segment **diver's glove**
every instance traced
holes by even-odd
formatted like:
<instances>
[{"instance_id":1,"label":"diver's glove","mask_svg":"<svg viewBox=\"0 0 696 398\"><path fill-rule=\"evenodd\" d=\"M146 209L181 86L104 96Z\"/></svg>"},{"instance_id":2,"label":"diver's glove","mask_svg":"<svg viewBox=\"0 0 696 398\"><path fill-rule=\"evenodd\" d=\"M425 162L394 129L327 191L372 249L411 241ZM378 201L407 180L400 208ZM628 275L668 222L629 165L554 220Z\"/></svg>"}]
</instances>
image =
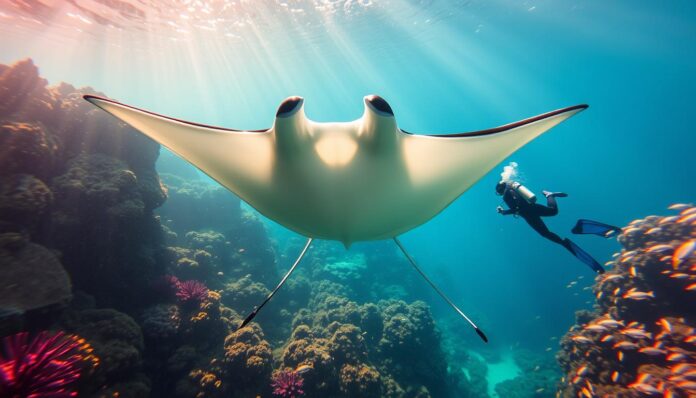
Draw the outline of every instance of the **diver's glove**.
<instances>
[{"instance_id":1,"label":"diver's glove","mask_svg":"<svg viewBox=\"0 0 696 398\"><path fill-rule=\"evenodd\" d=\"M496 213L502 214L504 209L503 208L502 206L497 206L496 211L498 212Z\"/></svg>"}]
</instances>

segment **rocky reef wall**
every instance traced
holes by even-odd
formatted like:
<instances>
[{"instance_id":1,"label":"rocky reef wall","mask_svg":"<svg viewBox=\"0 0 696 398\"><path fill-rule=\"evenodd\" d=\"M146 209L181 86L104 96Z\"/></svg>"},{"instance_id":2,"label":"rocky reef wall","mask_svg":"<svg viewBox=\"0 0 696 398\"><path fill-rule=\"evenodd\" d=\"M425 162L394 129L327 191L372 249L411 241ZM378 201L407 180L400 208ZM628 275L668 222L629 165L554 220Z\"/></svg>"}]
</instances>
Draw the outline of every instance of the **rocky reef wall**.
<instances>
[{"instance_id":1,"label":"rocky reef wall","mask_svg":"<svg viewBox=\"0 0 696 398\"><path fill-rule=\"evenodd\" d=\"M667 216L651 216L634 221L617 237L623 248L610 263L613 269L597 278L594 288L596 303L593 311L582 311L577 314L577 322L562 340L558 360L565 373L557 397L583 397L631 398L656 396L683 398L696 396L696 259L694 252L696 233L696 207L679 203L669 208L675 213Z\"/></svg>"}]
</instances>

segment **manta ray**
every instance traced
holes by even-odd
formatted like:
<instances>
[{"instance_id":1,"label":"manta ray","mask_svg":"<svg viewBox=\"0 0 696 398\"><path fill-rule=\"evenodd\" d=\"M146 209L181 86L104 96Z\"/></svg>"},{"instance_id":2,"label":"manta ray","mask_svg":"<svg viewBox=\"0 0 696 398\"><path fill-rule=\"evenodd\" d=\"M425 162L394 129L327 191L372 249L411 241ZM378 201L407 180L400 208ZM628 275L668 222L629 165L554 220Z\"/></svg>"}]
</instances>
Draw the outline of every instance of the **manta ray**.
<instances>
[{"instance_id":1,"label":"manta ray","mask_svg":"<svg viewBox=\"0 0 696 398\"><path fill-rule=\"evenodd\" d=\"M131 106L103 97L85 94L84 99L120 119L191 163L267 217L307 238L306 244L292 266L272 292L243 321L240 328L248 324L286 281L305 255L313 239L337 240L347 247L358 241L392 239L410 263L447 303L472 326L478 335L487 342L487 336L425 274L399 240L398 236L426 222L438 214L499 163L528 142L587 107L583 105L571 106L491 129L453 134L414 134L399 128L391 107L383 98L373 95L364 97L364 113L355 121L323 123L312 121L305 114L303 97L289 97L280 104L271 128L259 130L241 130L212 126L181 120Z\"/></svg>"}]
</instances>

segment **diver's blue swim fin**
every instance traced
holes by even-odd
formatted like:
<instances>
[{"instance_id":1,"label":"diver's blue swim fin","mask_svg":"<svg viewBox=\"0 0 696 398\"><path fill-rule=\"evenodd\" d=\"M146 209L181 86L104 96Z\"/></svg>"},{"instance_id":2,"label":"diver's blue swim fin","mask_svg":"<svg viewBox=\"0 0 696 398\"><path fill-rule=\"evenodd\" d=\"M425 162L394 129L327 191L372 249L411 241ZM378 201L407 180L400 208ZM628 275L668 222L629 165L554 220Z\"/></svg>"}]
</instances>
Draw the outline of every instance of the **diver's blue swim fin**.
<instances>
[{"instance_id":1,"label":"diver's blue swim fin","mask_svg":"<svg viewBox=\"0 0 696 398\"><path fill-rule=\"evenodd\" d=\"M566 248L577 258L581 261L587 265L594 271L599 274L603 274L605 271L603 267L593 258L586 252L569 239L565 238L564 241L566 244Z\"/></svg>"},{"instance_id":2,"label":"diver's blue swim fin","mask_svg":"<svg viewBox=\"0 0 696 398\"><path fill-rule=\"evenodd\" d=\"M579 219L576 224L571 231L574 234L592 234L602 236L608 238L613 236L621 231L621 228L614 226L591 220L583 219Z\"/></svg>"}]
</instances>

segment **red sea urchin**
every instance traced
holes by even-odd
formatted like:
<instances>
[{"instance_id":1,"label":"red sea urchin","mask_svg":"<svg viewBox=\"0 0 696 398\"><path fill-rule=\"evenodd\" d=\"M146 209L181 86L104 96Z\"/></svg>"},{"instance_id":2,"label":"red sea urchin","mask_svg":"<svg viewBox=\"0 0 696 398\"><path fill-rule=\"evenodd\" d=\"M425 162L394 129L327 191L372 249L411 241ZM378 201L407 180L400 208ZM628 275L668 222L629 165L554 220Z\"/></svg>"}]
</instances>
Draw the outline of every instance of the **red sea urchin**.
<instances>
[{"instance_id":1,"label":"red sea urchin","mask_svg":"<svg viewBox=\"0 0 696 398\"><path fill-rule=\"evenodd\" d=\"M283 370L276 373L273 378L271 385L273 388L273 395L285 398L295 398L304 395L304 391L302 390L303 384L303 378L294 371Z\"/></svg>"},{"instance_id":2,"label":"red sea urchin","mask_svg":"<svg viewBox=\"0 0 696 398\"><path fill-rule=\"evenodd\" d=\"M208 297L208 288L202 283L198 281L194 280L187 280L189 281L178 282L176 296L182 303L192 303L190 302L200 303Z\"/></svg>"},{"instance_id":3,"label":"red sea urchin","mask_svg":"<svg viewBox=\"0 0 696 398\"><path fill-rule=\"evenodd\" d=\"M73 386L79 377L82 368L80 362L86 359L82 352L83 348L91 350L83 341L60 332L53 334L49 332L42 332L32 338L25 332L2 338L2 345L0 349L0 396L16 398L61 398L78 396Z\"/></svg>"}]
</instances>

